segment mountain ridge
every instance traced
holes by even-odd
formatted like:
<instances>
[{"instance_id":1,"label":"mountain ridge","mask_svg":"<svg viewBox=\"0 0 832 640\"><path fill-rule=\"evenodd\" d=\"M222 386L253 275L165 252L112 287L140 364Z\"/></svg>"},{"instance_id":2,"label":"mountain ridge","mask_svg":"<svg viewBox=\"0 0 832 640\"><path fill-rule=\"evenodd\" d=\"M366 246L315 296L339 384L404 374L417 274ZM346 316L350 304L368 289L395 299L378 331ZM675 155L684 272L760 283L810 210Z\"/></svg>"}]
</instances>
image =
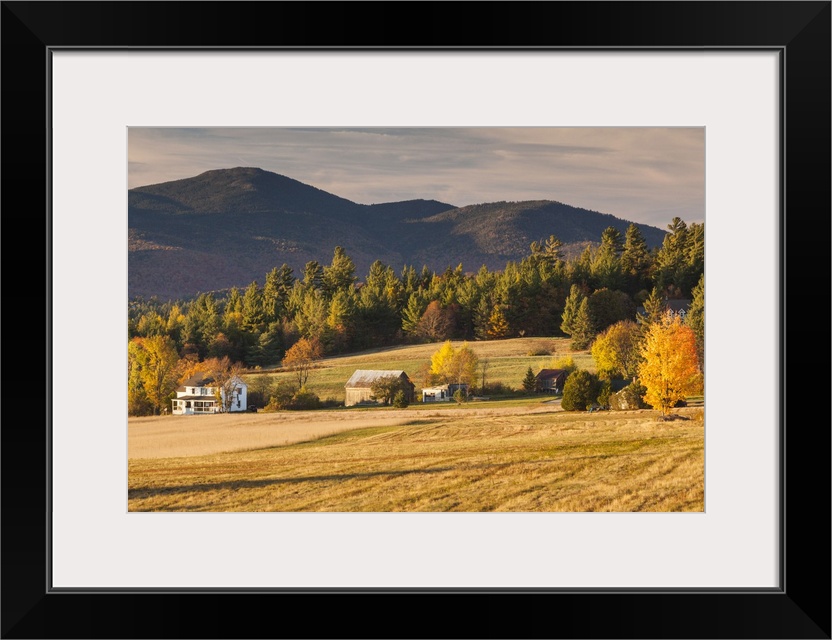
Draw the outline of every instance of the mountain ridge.
<instances>
[{"instance_id":1,"label":"mountain ridge","mask_svg":"<svg viewBox=\"0 0 832 640\"><path fill-rule=\"evenodd\" d=\"M577 252L589 243L597 243L604 228L612 225L623 233L631 222L612 215L575 207L554 200L502 201L458 207L428 198L366 205L354 202L283 175L250 166L209 170L193 177L138 187L128 190L128 287L130 296L186 297L202 291L223 289L262 280L270 269L287 262L298 275L310 259L329 265L335 246L342 246L355 263L360 278L377 259L398 270L406 264L440 271L460 263L470 272L484 265L493 270L503 268L508 260L518 260L528 253L530 243L553 234L560 238L568 252ZM665 231L636 222L649 247L661 245Z\"/></svg>"}]
</instances>

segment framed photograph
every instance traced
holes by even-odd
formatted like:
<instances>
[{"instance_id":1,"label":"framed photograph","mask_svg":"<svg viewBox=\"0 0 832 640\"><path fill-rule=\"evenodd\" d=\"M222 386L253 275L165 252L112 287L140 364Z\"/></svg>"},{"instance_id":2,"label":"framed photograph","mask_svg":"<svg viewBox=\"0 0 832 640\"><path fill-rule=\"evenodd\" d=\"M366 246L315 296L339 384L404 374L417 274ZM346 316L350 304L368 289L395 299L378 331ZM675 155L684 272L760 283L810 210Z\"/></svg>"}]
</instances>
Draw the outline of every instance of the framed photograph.
<instances>
[{"instance_id":1,"label":"framed photograph","mask_svg":"<svg viewBox=\"0 0 832 640\"><path fill-rule=\"evenodd\" d=\"M6 238L35 238L46 253L7 247L17 269L29 266L46 284L44 353L24 356L44 381L36 409L7 420L4 430L2 637L361 637L396 636L830 638L829 431L801 353L819 353L813 319L799 315L798 284L829 280L819 261L829 257L830 173L830 2L497 3L394 5L270 3L2 3ZM464 132L470 166L486 174L484 133L531 136L499 147L524 156L549 139L571 163L549 164L562 193L578 193L584 176L596 174L584 208L605 211L604 194L622 200L621 171L608 163L623 132L665 132L664 141L638 136L628 140L635 175L652 172L657 199L687 143L700 164L708 312L705 344L704 473L701 506L656 508L506 508L495 514L472 500L460 509L343 508L293 509L292 491L272 514L257 503L258 486L212 467L187 468L191 483L164 484L174 453L133 463L128 438L125 332L135 320L125 308L132 286L165 295L195 274L244 268L194 247L174 254L179 263L138 272L127 243L165 249L153 225L136 226L134 215L186 201L164 184L192 180L206 170L264 166L249 152L259 147L279 148L305 188L366 205L421 198L437 202L453 248L467 237L445 204L474 205L477 199L459 194ZM359 171L404 179L376 147L325 147L321 133L409 135L415 146L396 146L399 156L433 147L438 167L420 184L416 164L408 165L413 190L361 196ZM247 387L234 383L225 396L204 377L177 391L170 409L184 414L246 401ZM311 626L262 613L305 602L334 609ZM337 402L360 404L383 393L356 370ZM368 621L353 622L355 605L382 605L402 626L397 632ZM419 386L422 403L462 389L462 381L424 379ZM391 32L370 27L396 7L409 12L408 27ZM357 232L315 220L308 223L329 243ZM679 187L661 211L690 211L690 192ZM173 229L208 247L216 231L183 225ZM533 200L493 178L509 195L484 195L480 202ZM360 262L407 236L396 226ZM656 492L675 493L670 472L649 482ZM205 137L235 163L215 168ZM339 176L324 171L325 157L346 153ZM324 493L306 477L291 481L296 490ZM533 161L511 182L535 182ZM27 334L7 312L7 337ZM445 613L459 621L459 630L437 628ZM273 249L280 259L315 242ZM643 199L629 220L648 223ZM197 286L221 290L234 284L207 279ZM416 190L445 179L446 192ZM214 493L191 494L185 486L212 486ZM321 466L317 478L339 477L333 467ZM253 261L265 236L243 252ZM291 174L264 167L271 182ZM251 184L252 176L224 175L238 184ZM555 615L527 615L531 604ZM499 331L503 321L489 317L488 330ZM413 615L428 602L435 615ZM490 213L483 208L475 214L484 226ZM645 188L632 177L630 193Z\"/></svg>"}]
</instances>

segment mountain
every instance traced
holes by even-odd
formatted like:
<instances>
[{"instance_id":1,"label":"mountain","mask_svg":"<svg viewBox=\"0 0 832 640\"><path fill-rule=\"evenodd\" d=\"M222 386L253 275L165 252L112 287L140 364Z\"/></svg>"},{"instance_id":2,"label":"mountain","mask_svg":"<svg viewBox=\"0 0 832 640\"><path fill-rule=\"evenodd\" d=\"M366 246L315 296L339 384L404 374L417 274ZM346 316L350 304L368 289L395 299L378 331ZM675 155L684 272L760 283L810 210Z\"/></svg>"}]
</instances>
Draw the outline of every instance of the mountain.
<instances>
[{"instance_id":1,"label":"mountain","mask_svg":"<svg viewBox=\"0 0 832 640\"><path fill-rule=\"evenodd\" d=\"M502 269L508 260L518 260L528 253L530 243L555 233L572 252L580 251L588 242L598 242L603 230L610 225L624 232L630 223L620 218L551 201L499 202L458 207L433 200L418 200L368 205L359 204L290 178L256 168L238 168L207 171L195 177L131 189L128 193L128 283L130 296L186 297L200 292L244 286L255 280L262 284L266 272L287 262L299 276L306 262L314 259L325 265L330 263L335 246L342 246L355 263L358 277L365 275L373 261L380 260L399 271L404 264L441 270L460 263L470 272L484 265L491 269ZM665 234L662 229L638 224L649 246L660 246Z\"/></svg>"}]
</instances>

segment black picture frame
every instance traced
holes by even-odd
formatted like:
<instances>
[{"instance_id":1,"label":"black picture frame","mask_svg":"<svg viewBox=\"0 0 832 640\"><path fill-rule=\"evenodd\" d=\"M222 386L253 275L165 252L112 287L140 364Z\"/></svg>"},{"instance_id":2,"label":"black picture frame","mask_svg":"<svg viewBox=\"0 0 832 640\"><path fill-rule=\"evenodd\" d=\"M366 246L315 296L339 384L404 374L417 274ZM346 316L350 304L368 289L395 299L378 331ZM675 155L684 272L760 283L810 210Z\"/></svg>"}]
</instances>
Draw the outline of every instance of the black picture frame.
<instances>
[{"instance_id":1,"label":"black picture frame","mask_svg":"<svg viewBox=\"0 0 832 640\"><path fill-rule=\"evenodd\" d=\"M180 638L327 637L681 638L830 638L830 437L824 379L817 380L808 367L829 352L828 335L808 299L797 293L807 280L820 298L829 290L830 210L830 2L752 2L338 3L248 2L2 2L2 198L5 228L6 346L25 345L21 354L6 350L7 380L21 381L37 402L6 401L2 433L1 633L3 638ZM130 48L433 48L469 50L547 48L646 50L685 48L708 50L763 49L779 51L784 82L781 98L781 367L781 585L774 590L580 590L386 591L360 590L156 592L152 590L54 592L48 578L50 388L61 381L50 380L50 325L57 317L50 304L50 196L49 105L50 51L66 47L102 50ZM19 324L21 318L45 318L43 335ZM787 398L788 373L793 383Z\"/></svg>"}]
</instances>

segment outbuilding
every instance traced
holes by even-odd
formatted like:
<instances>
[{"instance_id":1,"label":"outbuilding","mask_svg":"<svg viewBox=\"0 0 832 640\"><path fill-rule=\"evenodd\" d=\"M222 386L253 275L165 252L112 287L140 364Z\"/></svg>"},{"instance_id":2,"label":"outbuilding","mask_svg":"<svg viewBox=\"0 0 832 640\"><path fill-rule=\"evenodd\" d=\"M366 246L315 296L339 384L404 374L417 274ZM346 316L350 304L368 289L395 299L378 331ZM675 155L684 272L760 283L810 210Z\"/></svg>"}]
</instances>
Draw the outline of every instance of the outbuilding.
<instances>
[{"instance_id":1,"label":"outbuilding","mask_svg":"<svg viewBox=\"0 0 832 640\"><path fill-rule=\"evenodd\" d=\"M345 406L349 407L359 404L377 403L373 396L372 385L378 380L391 377L400 378L404 393L409 403L414 401L415 386L403 370L356 370L345 385Z\"/></svg>"}]
</instances>

